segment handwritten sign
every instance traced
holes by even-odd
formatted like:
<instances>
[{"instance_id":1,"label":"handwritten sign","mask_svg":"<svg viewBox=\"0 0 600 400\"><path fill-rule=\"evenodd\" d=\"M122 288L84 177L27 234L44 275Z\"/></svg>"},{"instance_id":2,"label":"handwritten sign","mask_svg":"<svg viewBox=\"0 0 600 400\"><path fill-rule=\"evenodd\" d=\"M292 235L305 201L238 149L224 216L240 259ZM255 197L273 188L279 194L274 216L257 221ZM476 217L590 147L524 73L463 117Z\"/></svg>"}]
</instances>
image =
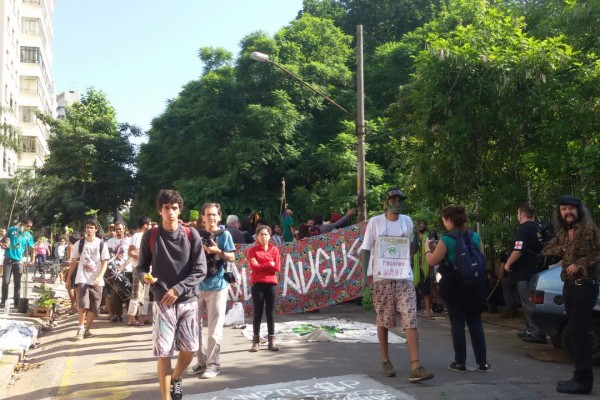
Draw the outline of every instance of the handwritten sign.
<instances>
[{"instance_id":1,"label":"handwritten sign","mask_svg":"<svg viewBox=\"0 0 600 400\"><path fill-rule=\"evenodd\" d=\"M339 229L333 232L279 245L282 263L279 277L278 300L275 311L278 314L293 314L312 310L354 299L362 295L361 290L362 271L360 266L358 253L367 223L360 223L347 228ZM238 246L236 253L236 262L232 270L238 282L229 286L229 299L231 303L237 301L242 302L247 315L252 314L252 303L250 289L251 275L252 271L246 258L246 251L250 246Z\"/></svg>"},{"instance_id":2,"label":"handwritten sign","mask_svg":"<svg viewBox=\"0 0 600 400\"><path fill-rule=\"evenodd\" d=\"M214 392L185 396L189 400L219 400L223 399L234 400L272 400L295 399L328 399L393 400L415 400L412 396L388 386L384 385L365 375L346 375L340 376L265 385L235 389L230 389Z\"/></svg>"}]
</instances>

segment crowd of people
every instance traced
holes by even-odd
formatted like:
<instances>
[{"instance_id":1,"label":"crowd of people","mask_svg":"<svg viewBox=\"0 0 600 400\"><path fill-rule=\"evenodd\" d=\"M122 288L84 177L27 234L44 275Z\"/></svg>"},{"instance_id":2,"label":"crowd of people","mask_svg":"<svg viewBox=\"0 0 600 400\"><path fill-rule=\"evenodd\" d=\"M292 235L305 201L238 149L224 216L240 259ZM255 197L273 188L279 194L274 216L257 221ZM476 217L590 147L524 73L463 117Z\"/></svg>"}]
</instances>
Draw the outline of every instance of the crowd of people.
<instances>
[{"instance_id":1,"label":"crowd of people","mask_svg":"<svg viewBox=\"0 0 600 400\"><path fill-rule=\"evenodd\" d=\"M18 306L23 260L27 254L40 265L51 255L66 266L65 283L72 301L72 312L78 314L77 341L95 336L91 329L97 314L106 312L111 322L121 322L126 308L128 326L153 325L153 353L158 359L158 375L162 399L180 399L182 395L182 377L184 373L210 379L221 374L220 358L228 290L232 278L230 264L235 262L236 243L253 245L244 249L249 264L254 312L251 352L258 352L264 342L269 351L279 351L275 340L274 317L281 260L278 245L326 233L349 223L355 211L350 208L344 216L333 214L328 222L319 214L295 227L292 209L286 208L279 223L271 225L259 217L254 221L255 229L229 214L223 226L221 207L218 203L204 203L198 221L183 223L180 218L184 203L180 194L172 190L161 190L155 203L162 222L156 223L144 216L138 220L135 233L130 232L123 221L115 221L103 237L98 220L87 219L84 234L60 239L53 252L44 236L34 242L31 219L25 218L1 234L0 249L3 262L1 308L6 304L11 277L14 282L14 305ZM405 195L398 187L386 191L385 212L369 219L360 249L363 291L372 295L384 377L393 377L396 373L389 356L388 331L398 325L405 331L409 356L409 382L419 382L435 378L419 359L417 309L423 303L425 318L433 318L433 313L446 309L449 318L454 358L447 368L460 373L467 372L467 351L465 326L469 331L477 372L491 371L481 316L490 298L489 278L496 274L486 269L482 237L468 228L467 213L462 205L449 205L442 210L440 217L447 233L440 236L428 231L424 220L414 224L410 217L401 213ZM528 299L529 282L534 274L553 264L562 268L563 291L568 322L566 329L575 365L573 377L557 384L557 392L582 394L591 392L593 381L589 328L598 290L597 263L600 253L600 233L580 199L563 195L558 201L555 218L556 234L553 238L536 219L535 208L527 203L517 208L518 229L501 263L505 310L502 317L515 317L520 302L524 316L524 331L518 335L525 342L546 343L546 334L536 327L530 317L534 307ZM260 334L263 315L267 322L266 341ZM179 352L174 369L170 363L175 351Z\"/></svg>"}]
</instances>

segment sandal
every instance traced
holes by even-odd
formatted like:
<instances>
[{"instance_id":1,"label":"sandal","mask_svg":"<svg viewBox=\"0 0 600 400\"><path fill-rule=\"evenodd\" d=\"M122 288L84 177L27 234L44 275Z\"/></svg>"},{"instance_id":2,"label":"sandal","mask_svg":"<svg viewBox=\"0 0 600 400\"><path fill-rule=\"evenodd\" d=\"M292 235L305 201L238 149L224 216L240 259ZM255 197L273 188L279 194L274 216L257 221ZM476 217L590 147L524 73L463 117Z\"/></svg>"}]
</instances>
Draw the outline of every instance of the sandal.
<instances>
[{"instance_id":1,"label":"sandal","mask_svg":"<svg viewBox=\"0 0 600 400\"><path fill-rule=\"evenodd\" d=\"M131 322L133 323L128 323L128 326L142 326L146 325L142 322L135 320L137 321Z\"/></svg>"}]
</instances>

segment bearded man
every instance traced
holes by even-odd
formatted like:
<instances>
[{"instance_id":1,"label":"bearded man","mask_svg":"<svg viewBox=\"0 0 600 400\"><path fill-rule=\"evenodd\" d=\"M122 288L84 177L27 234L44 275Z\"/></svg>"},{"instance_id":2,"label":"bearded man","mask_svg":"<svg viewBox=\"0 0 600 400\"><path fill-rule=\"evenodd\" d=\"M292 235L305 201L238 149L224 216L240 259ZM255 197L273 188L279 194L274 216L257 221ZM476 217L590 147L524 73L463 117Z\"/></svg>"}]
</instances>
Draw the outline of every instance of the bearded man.
<instances>
[{"instance_id":1,"label":"bearded man","mask_svg":"<svg viewBox=\"0 0 600 400\"><path fill-rule=\"evenodd\" d=\"M543 254L562 258L561 278L564 282L563 295L567 319L567 324L564 331L567 336L568 348L565 349L574 361L575 367L573 377L565 381L559 381L556 390L561 393L576 394L589 394L593 386L592 353L592 344L590 334L590 328L592 313L599 293L597 264L600 253L600 231L592 221L587 210L579 198L572 196L561 196L558 201L558 206L555 213L555 225L558 229L557 235L544 247Z\"/></svg>"}]
</instances>

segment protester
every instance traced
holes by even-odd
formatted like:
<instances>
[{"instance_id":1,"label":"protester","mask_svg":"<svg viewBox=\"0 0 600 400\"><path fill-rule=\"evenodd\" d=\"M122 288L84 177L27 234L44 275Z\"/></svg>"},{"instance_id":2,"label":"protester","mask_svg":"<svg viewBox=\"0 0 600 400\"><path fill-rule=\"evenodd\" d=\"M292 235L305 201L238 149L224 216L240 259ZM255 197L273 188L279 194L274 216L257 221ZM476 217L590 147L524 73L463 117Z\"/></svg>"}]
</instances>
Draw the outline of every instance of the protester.
<instances>
[{"instance_id":1,"label":"protester","mask_svg":"<svg viewBox=\"0 0 600 400\"><path fill-rule=\"evenodd\" d=\"M455 360L449 365L449 369L458 372L466 372L466 349L465 322L469 331L478 371L485 372L490 369L487 359L485 338L481 318L481 314L485 307L487 287L485 276L468 289L460 285L461 280L457 278L454 269L457 258L457 247L459 238L464 238L468 250L471 240L483 254L483 245L480 238L476 232L468 231L466 227L467 217L464 207L459 205L449 205L442 210L442 221L449 234L442 235L436 247L432 240L428 240L428 247L436 249L426 251L426 257L429 264L445 263L438 268L442 278L440 282L440 293L446 304L450 321Z\"/></svg>"},{"instance_id":2,"label":"protester","mask_svg":"<svg viewBox=\"0 0 600 400\"><path fill-rule=\"evenodd\" d=\"M43 271L42 264L46 262L47 258L50 253L50 248L47 242L47 238L42 235L34 245L34 250L36 254L36 269L39 271Z\"/></svg>"},{"instance_id":3,"label":"protester","mask_svg":"<svg viewBox=\"0 0 600 400\"><path fill-rule=\"evenodd\" d=\"M518 335L523 341L543 344L547 343L546 334L539 329L531 320L532 313L535 309L535 305L529 300L529 288L531 278L536 271L538 254L541 252L543 244L541 240L540 229L538 224L535 220L535 208L529 204L522 204L517 211L517 217L519 224L513 244L513 247L505 264L504 268L517 283L517 290L521 303L525 319L525 331Z\"/></svg>"},{"instance_id":4,"label":"protester","mask_svg":"<svg viewBox=\"0 0 600 400\"><path fill-rule=\"evenodd\" d=\"M281 235L281 227L277 224L273 224L271 228L272 232L272 236L271 238L273 242L276 246L279 246L283 244L283 239Z\"/></svg>"},{"instance_id":5,"label":"protester","mask_svg":"<svg viewBox=\"0 0 600 400\"><path fill-rule=\"evenodd\" d=\"M162 219L161 225L143 234L136 273L139 279L151 286L154 297L153 314L153 355L158 358L157 365L161 396L162 400L180 400L183 396L182 374L193 359L194 352L198 350L198 304L196 300L198 286L206 274L206 261L200 237L196 230L182 227L179 223L179 216L183 210L183 199L176 190L161 190L158 194L156 200L157 209ZM175 369L172 369L171 358L176 350L179 352ZM149 273L152 264L152 274Z\"/></svg>"},{"instance_id":6,"label":"protester","mask_svg":"<svg viewBox=\"0 0 600 400\"><path fill-rule=\"evenodd\" d=\"M33 252L34 240L30 231L33 224L30 218L25 217L21 221L19 226L11 226L6 233L5 253L4 254L2 282L2 295L0 304L0 308L4 308L7 300L11 277L14 277L13 305L16 309L20 303L21 281L23 270L23 257L25 256L27 248L31 250L30 259L33 260Z\"/></svg>"},{"instance_id":7,"label":"protester","mask_svg":"<svg viewBox=\"0 0 600 400\"><path fill-rule=\"evenodd\" d=\"M61 265L63 264L65 259L67 246L66 247L66 242L65 238L61 238L55 249L54 255L57 262Z\"/></svg>"},{"instance_id":8,"label":"protester","mask_svg":"<svg viewBox=\"0 0 600 400\"><path fill-rule=\"evenodd\" d=\"M347 223L355 213L355 208L351 208L347 210L345 215L341 218L336 221L331 221L328 223L324 223L322 214L317 214L313 216L315 226L318 230L320 234L328 233L335 229L340 227Z\"/></svg>"},{"instance_id":9,"label":"protester","mask_svg":"<svg viewBox=\"0 0 600 400\"><path fill-rule=\"evenodd\" d=\"M226 311L227 300L229 283L225 279L226 262L235 262L235 246L229 231L219 229L219 224L221 220L221 209L219 203L207 203L202 206L201 214L207 230L199 233L203 239L203 245L207 260L208 270L207 275L200 285L200 291L198 295L199 343L200 347L197 353L197 364L188 369L188 374L195 375L202 373L202 379L209 379L219 375L221 371L220 364L220 357ZM208 336L203 336L202 321L205 312L207 316L207 324Z\"/></svg>"},{"instance_id":10,"label":"protester","mask_svg":"<svg viewBox=\"0 0 600 400\"><path fill-rule=\"evenodd\" d=\"M431 379L435 376L424 367L420 365L419 356L416 308L416 294L412 279L412 271L410 267L410 239L412 235L413 223L409 216L401 214L401 207L403 200L407 198L399 188L391 188L387 192L385 205L386 213L372 217L368 222L361 248L360 262L363 273L363 288L367 288L368 282L367 273L370 262L373 269L373 303L377 316L377 329L384 376L391 377L396 375L389 357L388 344L388 330L396 326L396 318L400 320L400 326L405 330L410 360L409 382L417 382ZM394 264L398 267L393 272L400 272L392 280L379 275L386 264ZM387 245L400 250L388 257L389 252L385 251Z\"/></svg>"},{"instance_id":11,"label":"protester","mask_svg":"<svg viewBox=\"0 0 600 400\"><path fill-rule=\"evenodd\" d=\"M298 225L298 230L296 235L296 239L298 240L302 240L311 236L310 233L310 227L307 223L302 223Z\"/></svg>"},{"instance_id":12,"label":"protester","mask_svg":"<svg viewBox=\"0 0 600 400\"><path fill-rule=\"evenodd\" d=\"M513 274L505 269L505 266L509 256L509 252L511 248L514 248L514 241L505 248L500 255L501 277L503 298L505 305L504 311L500 316L500 318L513 318L518 315L519 301L519 293L517 287L516 273Z\"/></svg>"},{"instance_id":13,"label":"protester","mask_svg":"<svg viewBox=\"0 0 600 400\"><path fill-rule=\"evenodd\" d=\"M284 242L290 242L294 240L294 225L293 214L292 209L286 208L281 218L282 237Z\"/></svg>"},{"instance_id":14,"label":"protester","mask_svg":"<svg viewBox=\"0 0 600 400\"><path fill-rule=\"evenodd\" d=\"M77 292L77 286L75 280L77 276L78 270L78 265L75 266L75 270L69 276L70 264L73 253L73 249L76 243L81 239L81 235L77 232L72 233L74 234L69 235L69 243L67 247L66 258L69 263L69 267L67 267L64 280L65 280L65 286L71 303L71 307L68 311L69 314L73 314L78 311Z\"/></svg>"},{"instance_id":15,"label":"protester","mask_svg":"<svg viewBox=\"0 0 600 400\"><path fill-rule=\"evenodd\" d=\"M592 313L599 293L597 264L600 253L600 231L591 219L588 211L579 198L572 196L561 196L558 201L558 205L556 209L554 226L558 229L557 235L547 243L543 251L543 255L560 257L562 270L560 276L564 282L563 291L563 297L567 319L567 324L564 330L567 346L566 350L575 363L575 369L572 377L565 381L559 381L556 390L561 393L576 394L589 394L593 388L592 343L590 334Z\"/></svg>"},{"instance_id":16,"label":"protester","mask_svg":"<svg viewBox=\"0 0 600 400\"><path fill-rule=\"evenodd\" d=\"M425 253L428 249L426 243L428 239L427 233L427 226L425 222L421 221L418 225L418 229L411 243L411 253L413 256L413 281L418 293L423 299L425 310L426 319L433 319L432 308L431 283L432 268L427 262Z\"/></svg>"},{"instance_id":17,"label":"protester","mask_svg":"<svg viewBox=\"0 0 600 400\"><path fill-rule=\"evenodd\" d=\"M137 231L133 234L128 251L128 255L131 260L133 274L132 293L128 309L128 326L142 326L150 322L148 315L148 306L150 285L139 279L135 270L137 268L139 257L139 251L143 234L149 229L151 221L149 217L142 217L138 220Z\"/></svg>"},{"instance_id":18,"label":"protester","mask_svg":"<svg viewBox=\"0 0 600 400\"><path fill-rule=\"evenodd\" d=\"M113 274L119 274L131 284L132 280L132 269L128 254L128 250L130 246L130 238L125 236L126 227L124 221L118 221L114 223L114 236L107 241L107 244L111 258L109 264ZM110 322L122 322L123 307L124 303L127 299L122 297L118 290L111 288L109 301L110 305Z\"/></svg>"},{"instance_id":19,"label":"protester","mask_svg":"<svg viewBox=\"0 0 600 400\"><path fill-rule=\"evenodd\" d=\"M244 232L240 230L240 223L238 217L235 215L228 215L226 222L226 230L231 234L234 243L247 244L247 238Z\"/></svg>"},{"instance_id":20,"label":"protester","mask_svg":"<svg viewBox=\"0 0 600 400\"><path fill-rule=\"evenodd\" d=\"M71 263L67 277L67 289L70 289L72 274L77 271L75 282L77 287L78 313L78 327L75 339L79 341L85 338L89 338L94 336L91 332L91 328L95 317L98 313L102 296L104 284L104 274L106 270L108 261L110 257L107 248L96 235L99 224L95 219L88 219L85 223L85 238L81 239L74 245L73 249Z\"/></svg>"},{"instance_id":21,"label":"protester","mask_svg":"<svg viewBox=\"0 0 600 400\"><path fill-rule=\"evenodd\" d=\"M271 235L271 229L267 226L258 226L256 231L257 239L257 244L248 250L247 257L252 274L251 273L252 286L251 290L254 309L253 328L253 343L250 351L255 352L259 350L260 342L260 328L263 312L266 313L268 337L268 348L271 352L280 350L275 344L275 335L274 312L277 293L278 283L277 275L280 270L280 254L278 248L272 243L270 243Z\"/></svg>"}]
</instances>

